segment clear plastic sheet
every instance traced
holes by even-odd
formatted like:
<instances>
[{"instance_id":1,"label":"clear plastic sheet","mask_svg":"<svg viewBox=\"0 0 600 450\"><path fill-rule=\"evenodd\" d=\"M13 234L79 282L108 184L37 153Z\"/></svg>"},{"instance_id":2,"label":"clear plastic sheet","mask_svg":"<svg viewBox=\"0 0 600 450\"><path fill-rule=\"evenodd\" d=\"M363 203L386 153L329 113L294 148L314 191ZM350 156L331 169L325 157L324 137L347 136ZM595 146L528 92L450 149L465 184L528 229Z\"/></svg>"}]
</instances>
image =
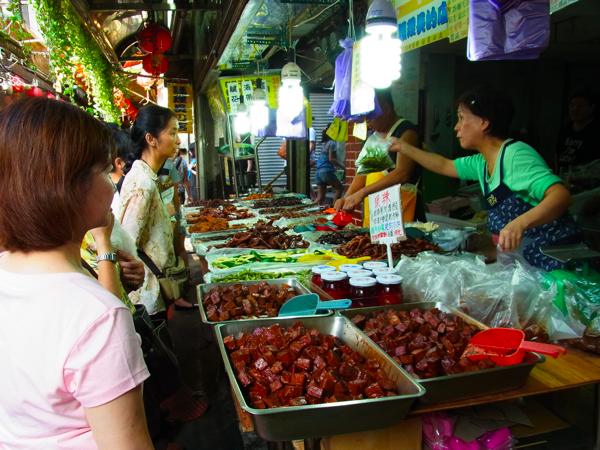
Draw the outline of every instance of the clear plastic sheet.
<instances>
[{"instance_id":1,"label":"clear plastic sheet","mask_svg":"<svg viewBox=\"0 0 600 450\"><path fill-rule=\"evenodd\" d=\"M486 265L481 257L468 253L452 256L427 253L423 253L414 258L402 258L396 269L403 278L403 296L410 301L434 301L458 307L477 320L491 327L511 327L523 329L530 340L557 340L578 338L582 336L585 326L581 322L577 314L579 308L574 300L567 299L568 310L565 314L555 305L556 289L552 284L544 281L545 272L514 260L509 264L494 264ZM600 311L600 297L593 306L595 312Z\"/></svg>"}]
</instances>

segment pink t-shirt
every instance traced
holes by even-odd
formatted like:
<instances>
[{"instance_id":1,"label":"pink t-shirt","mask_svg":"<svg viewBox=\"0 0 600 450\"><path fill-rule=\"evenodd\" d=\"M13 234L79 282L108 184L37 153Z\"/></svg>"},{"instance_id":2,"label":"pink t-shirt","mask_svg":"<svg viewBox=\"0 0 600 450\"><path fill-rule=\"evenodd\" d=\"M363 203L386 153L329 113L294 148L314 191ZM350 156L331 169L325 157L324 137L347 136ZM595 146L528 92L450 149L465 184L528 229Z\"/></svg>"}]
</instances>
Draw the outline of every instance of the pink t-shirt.
<instances>
[{"instance_id":1,"label":"pink t-shirt","mask_svg":"<svg viewBox=\"0 0 600 450\"><path fill-rule=\"evenodd\" d=\"M142 383L149 375L140 346L140 338L135 332L130 311L115 297L100 286L96 280L79 273L41 274L19 274L0 270L0 449L52 450L57 449L81 450L98 449L85 416L84 407L95 407L111 401Z\"/></svg>"}]
</instances>

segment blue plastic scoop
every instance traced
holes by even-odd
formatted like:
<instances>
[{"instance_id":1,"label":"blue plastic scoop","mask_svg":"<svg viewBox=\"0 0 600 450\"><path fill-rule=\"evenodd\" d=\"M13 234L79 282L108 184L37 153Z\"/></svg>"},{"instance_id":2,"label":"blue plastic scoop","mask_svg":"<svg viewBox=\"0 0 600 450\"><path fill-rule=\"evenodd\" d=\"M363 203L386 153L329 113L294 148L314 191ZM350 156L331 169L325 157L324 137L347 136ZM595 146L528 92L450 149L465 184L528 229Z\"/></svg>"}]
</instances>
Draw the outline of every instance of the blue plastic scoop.
<instances>
[{"instance_id":1,"label":"blue plastic scoop","mask_svg":"<svg viewBox=\"0 0 600 450\"><path fill-rule=\"evenodd\" d=\"M294 316L313 315L319 310L338 309L345 309L351 306L352 301L348 299L340 300L336 300L321 302L317 294L312 293L310 294L304 294L293 297L283 304L279 311L278 317Z\"/></svg>"}]
</instances>

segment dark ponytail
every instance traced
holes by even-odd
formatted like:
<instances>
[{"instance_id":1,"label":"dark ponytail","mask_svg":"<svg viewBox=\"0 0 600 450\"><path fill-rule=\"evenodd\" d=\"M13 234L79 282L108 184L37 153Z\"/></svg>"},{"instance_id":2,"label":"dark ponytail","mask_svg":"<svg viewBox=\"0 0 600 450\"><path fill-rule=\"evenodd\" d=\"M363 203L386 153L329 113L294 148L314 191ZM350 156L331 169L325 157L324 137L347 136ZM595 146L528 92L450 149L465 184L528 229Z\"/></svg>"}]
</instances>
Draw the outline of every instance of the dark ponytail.
<instances>
[{"instance_id":1,"label":"dark ponytail","mask_svg":"<svg viewBox=\"0 0 600 450\"><path fill-rule=\"evenodd\" d=\"M132 150L127 159L127 165L124 171L128 172L133 162L141 158L142 153L146 148L147 144L146 139L146 134L149 133L154 137L158 137L162 131L166 129L170 120L176 116L172 110L152 104L149 104L139 109L137 117L131 129L130 133L132 144Z\"/></svg>"}]
</instances>

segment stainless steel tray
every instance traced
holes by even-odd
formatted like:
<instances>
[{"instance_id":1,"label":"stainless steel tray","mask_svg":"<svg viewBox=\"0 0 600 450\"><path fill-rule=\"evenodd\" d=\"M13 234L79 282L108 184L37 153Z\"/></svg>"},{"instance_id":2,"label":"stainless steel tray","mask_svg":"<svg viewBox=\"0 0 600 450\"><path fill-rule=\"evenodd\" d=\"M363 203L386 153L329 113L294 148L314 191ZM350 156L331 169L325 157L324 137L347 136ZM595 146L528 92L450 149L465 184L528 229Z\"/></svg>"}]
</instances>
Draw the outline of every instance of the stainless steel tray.
<instances>
[{"instance_id":1,"label":"stainless steel tray","mask_svg":"<svg viewBox=\"0 0 600 450\"><path fill-rule=\"evenodd\" d=\"M202 233L191 233L192 241L211 241L215 240L214 237L225 236L231 236L238 232L246 231L246 228L237 228L233 229L228 229L219 231L215 231Z\"/></svg>"},{"instance_id":2,"label":"stainless steel tray","mask_svg":"<svg viewBox=\"0 0 600 450\"><path fill-rule=\"evenodd\" d=\"M475 396L485 395L514 389L524 385L531 371L535 365L544 361L544 356L529 351L521 364L510 366L499 366L489 369L425 379L417 379L420 384L426 388L426 394L418 400L425 403L447 402ZM338 313L345 317L351 322L352 317L358 314L366 315L383 309L410 310L414 308L423 309L430 309L435 307L443 311L460 317L467 322L480 329L487 329L487 326L457 309L440 303L430 302L418 302L394 305L352 309ZM359 328L352 324L358 330L364 334Z\"/></svg>"},{"instance_id":3,"label":"stainless steel tray","mask_svg":"<svg viewBox=\"0 0 600 450\"><path fill-rule=\"evenodd\" d=\"M264 439L272 441L284 441L370 430L390 426L398 422L406 415L414 401L426 391L416 382L387 355L345 318L340 316L322 317L304 318L300 320L306 327L317 329L321 333L337 336L342 342L366 357L378 360L387 377L396 383L396 387L402 394L398 396L294 407L285 407L265 409L256 409L249 406L236 378L223 342L223 337L244 332L250 332L257 327L273 325L273 321L262 320L242 323L232 323L220 325L215 329L218 343L232 387L242 409L248 412L253 418L256 433ZM285 319L276 321L284 327L289 327L299 319Z\"/></svg>"},{"instance_id":4,"label":"stainless steel tray","mask_svg":"<svg viewBox=\"0 0 600 450\"><path fill-rule=\"evenodd\" d=\"M289 277L291 278L284 278L268 280L242 281L218 283L211 283L201 284L197 286L197 295L200 313L202 321L207 324L212 325L245 322L253 322L257 320L263 320L270 321L279 320L282 318L276 317L259 317L243 319L239 319L217 322L208 320L203 302L204 298L212 288L219 287L225 287L238 284L247 285L252 285L267 282L269 285L278 286L286 284L295 289L297 295L311 293L311 291L303 285L295 278ZM315 316L328 316L332 314L331 312L316 313ZM294 316L297 319L307 316Z\"/></svg>"}]
</instances>

